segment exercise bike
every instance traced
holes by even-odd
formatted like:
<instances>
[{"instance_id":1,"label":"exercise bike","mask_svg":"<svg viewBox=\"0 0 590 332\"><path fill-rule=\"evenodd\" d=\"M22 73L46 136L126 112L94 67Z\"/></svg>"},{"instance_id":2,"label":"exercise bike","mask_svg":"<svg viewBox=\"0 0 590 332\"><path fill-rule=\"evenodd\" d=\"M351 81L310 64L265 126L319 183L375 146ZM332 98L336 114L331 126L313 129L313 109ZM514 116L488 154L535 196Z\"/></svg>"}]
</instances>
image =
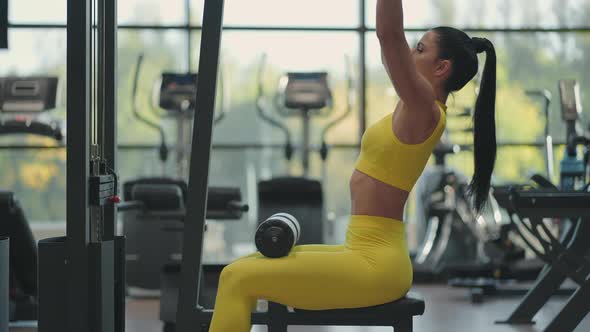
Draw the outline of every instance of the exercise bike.
<instances>
[{"instance_id":1,"label":"exercise bike","mask_svg":"<svg viewBox=\"0 0 590 332\"><path fill-rule=\"evenodd\" d=\"M470 146L449 143L447 139L448 131L433 151L434 165L426 169L419 179L413 194L415 205L413 222L418 225L418 231L419 245L416 251L411 254L413 262L415 282L441 282L447 280L447 271L451 266L482 261L486 259L484 251L484 243L498 234L501 221L498 204L490 194L489 201L489 209L480 216L474 214L472 202L467 198L468 180L466 176L448 166L446 160L447 156L471 150ZM467 109L455 116L464 117L471 117L471 111ZM472 129L461 129L468 132ZM421 230L422 225L426 226Z\"/></svg>"},{"instance_id":2,"label":"exercise bike","mask_svg":"<svg viewBox=\"0 0 590 332\"><path fill-rule=\"evenodd\" d=\"M485 250L488 260L480 264L457 266L449 272L450 276L449 285L460 288L468 288L471 301L475 303L481 303L485 297L494 296L516 296L523 295L528 291L528 287L524 287L517 283L535 280L546 264L538 258L526 258L525 255L527 247L518 235L518 228L513 218L516 212L510 201L510 193L513 188L537 188L541 190L558 190L557 186L551 182L554 173L553 166L554 159L553 154L553 139L549 132L549 108L551 101L551 94L547 89L527 91L527 95L541 98L543 102L543 113L545 118L544 143L545 175L539 174L533 174L530 178L530 182L522 184L510 184L492 187L492 191L499 204L506 212L508 222L503 224L499 236L486 243ZM558 295L570 295L572 290L564 289L559 291ZM567 171L563 167L560 172Z\"/></svg>"}]
</instances>

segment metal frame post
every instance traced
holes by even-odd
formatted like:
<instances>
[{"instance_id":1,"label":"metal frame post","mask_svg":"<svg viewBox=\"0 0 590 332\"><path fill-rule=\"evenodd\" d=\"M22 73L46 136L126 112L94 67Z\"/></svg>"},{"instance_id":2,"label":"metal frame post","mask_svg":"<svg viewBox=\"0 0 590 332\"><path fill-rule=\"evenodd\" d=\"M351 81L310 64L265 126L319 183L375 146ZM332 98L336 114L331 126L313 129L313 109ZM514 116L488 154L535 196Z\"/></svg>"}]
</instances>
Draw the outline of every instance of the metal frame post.
<instances>
[{"instance_id":1,"label":"metal frame post","mask_svg":"<svg viewBox=\"0 0 590 332\"><path fill-rule=\"evenodd\" d=\"M107 166L113 170L117 170L117 109L117 31L117 0L106 0L104 10L104 47L103 51L104 77L102 85L104 89L104 101L103 105L105 109L104 148L104 157L107 162ZM113 239L116 233L116 212L112 204L105 207L105 220L104 239L109 240Z\"/></svg>"},{"instance_id":2,"label":"metal frame post","mask_svg":"<svg viewBox=\"0 0 590 332\"><path fill-rule=\"evenodd\" d=\"M8 48L8 0L0 0L0 49L4 49Z\"/></svg>"},{"instance_id":3,"label":"metal frame post","mask_svg":"<svg viewBox=\"0 0 590 332\"><path fill-rule=\"evenodd\" d=\"M66 241L67 272L66 307L66 312L75 314L67 315L66 327L68 331L88 331L89 309L89 272L88 252L90 219L88 206L89 150L91 84L90 61L91 39L91 0L68 0L67 23L67 95L67 196Z\"/></svg>"},{"instance_id":4,"label":"metal frame post","mask_svg":"<svg viewBox=\"0 0 590 332\"><path fill-rule=\"evenodd\" d=\"M181 280L177 316L177 332L187 332L195 330L195 318L198 314L197 304L199 292L203 244L208 187L208 176L210 163L211 143L219 60L224 2L223 0L205 0L203 16L203 27L200 51L199 70L199 78L197 88L196 107L199 111L195 113L194 119L189 176L188 201L192 203L188 205L184 230Z\"/></svg>"}]
</instances>

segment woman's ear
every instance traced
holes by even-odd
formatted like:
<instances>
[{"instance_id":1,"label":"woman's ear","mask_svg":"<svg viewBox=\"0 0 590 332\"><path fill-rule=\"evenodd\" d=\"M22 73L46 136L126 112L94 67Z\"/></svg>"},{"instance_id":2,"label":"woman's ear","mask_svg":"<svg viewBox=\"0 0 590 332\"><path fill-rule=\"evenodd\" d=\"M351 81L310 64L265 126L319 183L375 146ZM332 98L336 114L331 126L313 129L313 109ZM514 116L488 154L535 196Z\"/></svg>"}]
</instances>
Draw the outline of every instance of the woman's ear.
<instances>
[{"instance_id":1,"label":"woman's ear","mask_svg":"<svg viewBox=\"0 0 590 332\"><path fill-rule=\"evenodd\" d=\"M450 76L452 69L452 64L450 60L446 59L444 60L439 60L436 66L435 71L435 76L444 79L448 78Z\"/></svg>"}]
</instances>

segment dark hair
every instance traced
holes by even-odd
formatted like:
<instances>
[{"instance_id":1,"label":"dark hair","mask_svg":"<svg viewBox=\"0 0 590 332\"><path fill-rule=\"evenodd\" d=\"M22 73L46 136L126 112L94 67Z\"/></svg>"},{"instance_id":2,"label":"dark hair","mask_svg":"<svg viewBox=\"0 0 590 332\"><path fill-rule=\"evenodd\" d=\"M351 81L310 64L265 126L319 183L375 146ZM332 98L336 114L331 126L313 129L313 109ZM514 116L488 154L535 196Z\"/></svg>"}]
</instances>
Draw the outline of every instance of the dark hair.
<instances>
[{"instance_id":1,"label":"dark hair","mask_svg":"<svg viewBox=\"0 0 590 332\"><path fill-rule=\"evenodd\" d=\"M447 93L460 90L478 73L478 62L477 53L486 52L486 57L473 117L474 127L474 174L469 186L468 193L474 200L475 211L479 214L486 205L489 195L492 174L496 158L495 109L496 85L496 53L493 45L488 39L475 37L471 38L463 31L449 27L439 27L432 29L438 36L439 58L452 61L451 72L444 86Z\"/></svg>"}]
</instances>

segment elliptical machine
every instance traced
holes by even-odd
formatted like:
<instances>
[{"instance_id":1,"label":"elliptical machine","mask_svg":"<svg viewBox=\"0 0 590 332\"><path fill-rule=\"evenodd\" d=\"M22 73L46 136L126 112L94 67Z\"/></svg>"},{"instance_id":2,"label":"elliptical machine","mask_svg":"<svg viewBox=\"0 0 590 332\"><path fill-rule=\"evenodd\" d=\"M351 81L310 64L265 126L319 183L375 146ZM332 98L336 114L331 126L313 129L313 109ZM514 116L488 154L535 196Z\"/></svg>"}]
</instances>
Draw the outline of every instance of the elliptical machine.
<instances>
[{"instance_id":1,"label":"elliptical machine","mask_svg":"<svg viewBox=\"0 0 590 332\"><path fill-rule=\"evenodd\" d=\"M347 87L347 100L345 110L322 128L321 135L321 144L319 149L311 145L311 121L313 116L330 116L333 109L333 98L329 83L327 72L289 72L283 75L279 80L277 92L273 99L274 103L274 111L283 118L300 117L302 125L301 145L297 147L293 145L289 129L285 123L268 114L269 108L265 98L263 79L267 56L263 56L260 64L258 76L258 96L256 104L259 116L265 121L282 131L285 137L284 152L286 161L292 160L295 149L300 151L303 176L295 176L285 175L258 182L258 221L262 222L275 213L285 212L295 216L301 224L302 232L298 244L325 243L327 235L325 229L324 195L321 181L309 177L310 154L315 150L319 150L322 162L326 161L330 149L326 141L326 135L332 128L343 120L352 112L353 96L353 82L348 60L346 57Z\"/></svg>"},{"instance_id":2,"label":"elliptical machine","mask_svg":"<svg viewBox=\"0 0 590 332\"><path fill-rule=\"evenodd\" d=\"M165 111L164 117L172 119L176 122L177 136L175 149L176 177L164 176L169 153L165 132L161 125L151 121L140 112L137 101L137 90L143 57L139 55L132 92L133 104L133 113L138 120L159 132L160 138L159 158L162 163L162 177L145 177L132 180L123 184L123 197L125 201L139 203L140 208L126 211L123 215L123 233L126 237L126 281L130 294L161 296L161 271L166 266L178 266L181 259L182 247L182 232L184 219L186 212L187 184L190 144L192 137L192 121L195 111L195 103L198 75L194 73L175 73L167 72L162 74L159 86L159 107ZM242 201L240 189L231 187L210 187L207 218L222 220L230 219L238 220L248 208ZM225 115L226 95L221 88L223 94L221 110L216 118L215 123L219 122Z\"/></svg>"},{"instance_id":3,"label":"elliptical machine","mask_svg":"<svg viewBox=\"0 0 590 332\"><path fill-rule=\"evenodd\" d=\"M38 292L37 285L37 245L25 213L16 195L11 191L1 191L0 192L0 235L10 237L9 255L10 259L9 274L9 321L32 321L37 320ZM48 137L59 143L63 141L65 133L61 122L47 116L47 112L55 109L58 83L58 77L6 77L0 79L0 135L7 135L22 134Z\"/></svg>"}]
</instances>

